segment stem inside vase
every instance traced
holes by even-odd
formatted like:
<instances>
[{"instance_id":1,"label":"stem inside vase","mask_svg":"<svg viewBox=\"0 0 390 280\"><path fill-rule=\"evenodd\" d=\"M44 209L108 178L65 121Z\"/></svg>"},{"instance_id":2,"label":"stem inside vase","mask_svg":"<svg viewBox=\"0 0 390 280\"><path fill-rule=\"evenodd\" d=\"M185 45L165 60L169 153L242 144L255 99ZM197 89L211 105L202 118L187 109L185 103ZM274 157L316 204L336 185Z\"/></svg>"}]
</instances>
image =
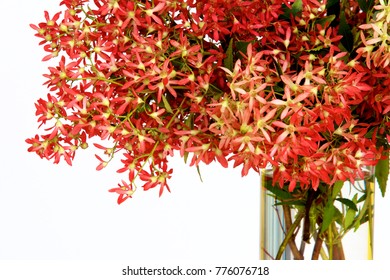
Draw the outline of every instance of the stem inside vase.
<instances>
[{"instance_id":1,"label":"stem inside vase","mask_svg":"<svg viewBox=\"0 0 390 280\"><path fill-rule=\"evenodd\" d=\"M356 259L373 259L374 196L374 185L373 171L364 179L353 182L338 182L332 186L321 184L317 190L303 190L299 188L290 193L284 188L272 186L272 171L262 173L261 222L260 258L280 260L293 259L333 260ZM353 244L353 239L357 244ZM367 239L367 244L363 241Z\"/></svg>"}]
</instances>

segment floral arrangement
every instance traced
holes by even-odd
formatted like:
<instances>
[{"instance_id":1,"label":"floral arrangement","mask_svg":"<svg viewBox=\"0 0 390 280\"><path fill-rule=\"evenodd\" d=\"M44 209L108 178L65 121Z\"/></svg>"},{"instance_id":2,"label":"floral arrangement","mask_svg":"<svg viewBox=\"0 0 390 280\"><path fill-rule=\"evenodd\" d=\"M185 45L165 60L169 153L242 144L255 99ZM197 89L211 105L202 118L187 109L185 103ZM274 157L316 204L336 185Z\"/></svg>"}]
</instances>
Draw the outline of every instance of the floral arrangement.
<instances>
[{"instance_id":1,"label":"floral arrangement","mask_svg":"<svg viewBox=\"0 0 390 280\"><path fill-rule=\"evenodd\" d=\"M365 166L376 166L375 176L384 195L388 173L388 157L390 134L390 38L387 31L390 20L390 3L386 0L317 0L275 0L253 1L245 0L62 0L63 10L52 17L45 11L45 21L32 26L48 54L42 60L55 60L59 65L49 67L45 84L49 89L46 99L39 99L35 105L39 124L44 126L46 132L26 140L30 151L57 163L62 159L71 164L77 149L86 149L93 136L110 144L93 144L103 153L96 156L98 163L97 170L101 170L120 152L122 165L118 172L129 175L118 186L109 190L118 194L118 204L131 197L140 183L145 191L157 187L160 195L169 188L168 181L173 171L169 166L169 158L177 151L192 167L217 161L226 168L230 160L235 168L241 165L243 177L251 170L257 172L269 165L273 166L272 187L298 194L306 202L309 193L332 190L342 182L364 177ZM352 199L343 203L351 206Z\"/></svg>"}]
</instances>

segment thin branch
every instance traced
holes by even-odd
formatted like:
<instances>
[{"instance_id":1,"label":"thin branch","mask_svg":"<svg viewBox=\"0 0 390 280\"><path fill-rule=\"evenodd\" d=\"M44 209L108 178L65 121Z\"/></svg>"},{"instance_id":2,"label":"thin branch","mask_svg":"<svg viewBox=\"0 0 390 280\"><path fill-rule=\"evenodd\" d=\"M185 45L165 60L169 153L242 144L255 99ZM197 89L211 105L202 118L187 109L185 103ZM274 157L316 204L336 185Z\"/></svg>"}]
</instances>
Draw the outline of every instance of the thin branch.
<instances>
[{"instance_id":1,"label":"thin branch","mask_svg":"<svg viewBox=\"0 0 390 280\"><path fill-rule=\"evenodd\" d=\"M304 212L298 212L298 214L293 224L292 221L289 205L283 205L283 209L286 223L286 228L287 232L285 238L279 248L279 250L275 259L280 260L282 255L286 248L287 244L289 245L292 253L294 257L294 259L299 260L303 260L303 256L302 255L299 251L295 243L294 236L294 232L295 230L299 225L304 215Z\"/></svg>"},{"instance_id":2,"label":"thin branch","mask_svg":"<svg viewBox=\"0 0 390 280\"><path fill-rule=\"evenodd\" d=\"M321 250L323 242L323 240L320 236L320 234L317 234L315 245L313 249L312 260L318 260L319 258L319 257Z\"/></svg>"},{"instance_id":3,"label":"thin branch","mask_svg":"<svg viewBox=\"0 0 390 280\"><path fill-rule=\"evenodd\" d=\"M335 243L333 245L333 252L334 260L345 260L345 256L342 241L342 239L337 239ZM334 222L332 226L331 224L331 229L333 232L333 236L335 236L339 237L340 234L337 229L335 224Z\"/></svg>"},{"instance_id":4,"label":"thin branch","mask_svg":"<svg viewBox=\"0 0 390 280\"><path fill-rule=\"evenodd\" d=\"M304 255L304 253L306 245L306 241L302 240L299 251L302 256Z\"/></svg>"}]
</instances>

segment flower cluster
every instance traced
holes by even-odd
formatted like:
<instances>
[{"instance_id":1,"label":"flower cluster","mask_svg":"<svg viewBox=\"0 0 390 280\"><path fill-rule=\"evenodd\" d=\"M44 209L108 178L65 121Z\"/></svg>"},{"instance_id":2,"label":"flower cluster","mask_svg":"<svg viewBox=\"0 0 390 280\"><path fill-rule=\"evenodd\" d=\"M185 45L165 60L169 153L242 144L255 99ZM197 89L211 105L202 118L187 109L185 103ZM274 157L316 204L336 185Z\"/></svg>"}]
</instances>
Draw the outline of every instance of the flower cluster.
<instances>
[{"instance_id":1,"label":"flower cluster","mask_svg":"<svg viewBox=\"0 0 390 280\"><path fill-rule=\"evenodd\" d=\"M270 0L258 1L228 0L63 0L64 11L51 16L45 11L45 22L32 26L48 54L43 60L56 59L58 66L48 68L46 86L50 89L46 99L39 99L36 104L39 125L45 125L47 133L26 140L30 145L29 150L56 163L62 158L70 165L78 148L87 148L89 139L95 136L113 143L108 147L95 143L104 155L97 155L99 170L105 167L119 151L122 155L120 172L128 173L128 179L109 191L119 194L118 204L132 196L138 182L142 181L144 190L158 187L160 195L169 188L167 182L172 173L167 162L176 149L192 165L217 161L226 168L231 160L234 166L242 166L243 177L252 169L256 171L271 163L275 168L274 180L281 185L288 183L290 192L297 187L316 189L321 181L331 185L340 180L351 180L362 175L362 166L376 164L388 150L390 115L389 74L390 49L387 25L390 21L390 6L385 0L373 1Z\"/></svg>"}]
</instances>

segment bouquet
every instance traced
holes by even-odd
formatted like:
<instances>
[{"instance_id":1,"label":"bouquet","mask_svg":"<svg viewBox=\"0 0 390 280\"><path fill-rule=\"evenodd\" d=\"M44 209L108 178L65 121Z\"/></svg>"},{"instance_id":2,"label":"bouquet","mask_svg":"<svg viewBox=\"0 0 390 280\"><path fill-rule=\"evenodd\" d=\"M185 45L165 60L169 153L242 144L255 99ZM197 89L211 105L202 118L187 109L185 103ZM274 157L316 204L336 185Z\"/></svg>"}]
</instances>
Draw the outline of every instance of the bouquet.
<instances>
[{"instance_id":1,"label":"bouquet","mask_svg":"<svg viewBox=\"0 0 390 280\"><path fill-rule=\"evenodd\" d=\"M390 20L390 3L386 0L323 0L266 0L262 1L232 0L61 0L62 11L51 16L45 11L45 22L31 25L47 54L42 60L55 62L57 66L49 66L45 75L48 94L35 103L39 125L45 128L40 134L28 139L29 151L57 163L64 160L71 165L77 149L87 149L93 138L104 140L104 144L94 141L94 145L100 152L97 156L97 170L104 169L117 155L122 163L118 173L125 173L124 180L108 191L118 194L119 204L134 196L137 186L146 190L157 188L160 194L170 190L168 182L173 173L168 160L176 152L194 167L216 161L223 166L242 167L242 177L252 170L258 172L269 165L273 168L272 179L267 186L281 205L298 210L297 218L303 219L311 213L311 223L304 239L313 236L319 241L327 241L332 232L337 235L337 225L350 229L367 220L368 210L363 215L356 205L368 197L341 198L342 183L366 177L366 169L375 166L375 177L384 195L389 170L390 110L390 38L387 31ZM333 205L335 201L341 202L352 219L347 226L344 214ZM293 233L286 242L293 243ZM295 197L286 202L286 195ZM302 256L296 251L295 258Z\"/></svg>"}]
</instances>

